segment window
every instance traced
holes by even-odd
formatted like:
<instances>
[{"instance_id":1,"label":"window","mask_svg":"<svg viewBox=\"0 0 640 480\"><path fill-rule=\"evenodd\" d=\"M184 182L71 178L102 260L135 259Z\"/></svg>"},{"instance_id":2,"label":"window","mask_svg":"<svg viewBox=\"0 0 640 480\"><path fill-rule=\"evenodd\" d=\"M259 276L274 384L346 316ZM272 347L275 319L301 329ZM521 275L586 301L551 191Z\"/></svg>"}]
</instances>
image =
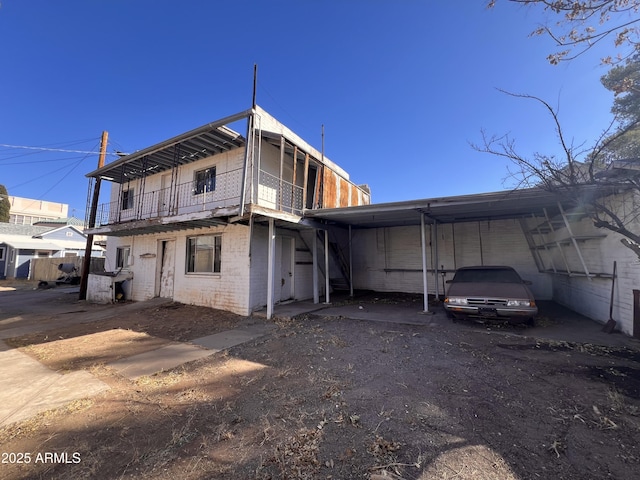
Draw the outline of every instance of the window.
<instances>
[{"instance_id":1,"label":"window","mask_svg":"<svg viewBox=\"0 0 640 480\"><path fill-rule=\"evenodd\" d=\"M216 167L214 166L209 168L195 172L194 177L194 187L193 191L195 195L201 194L206 192L210 192L215 190L216 182Z\"/></svg>"},{"instance_id":2,"label":"window","mask_svg":"<svg viewBox=\"0 0 640 480\"><path fill-rule=\"evenodd\" d=\"M122 192L122 200L121 209L124 210L133 209L134 191L133 189L129 189L127 190Z\"/></svg>"},{"instance_id":3,"label":"window","mask_svg":"<svg viewBox=\"0 0 640 480\"><path fill-rule=\"evenodd\" d=\"M47 258L50 256L50 252L44 251L37 251L36 253L36 257L39 258Z\"/></svg>"},{"instance_id":4,"label":"window","mask_svg":"<svg viewBox=\"0 0 640 480\"><path fill-rule=\"evenodd\" d=\"M0 261L4 260L5 258L5 251L6 251L5 247L0 247Z\"/></svg>"},{"instance_id":5,"label":"window","mask_svg":"<svg viewBox=\"0 0 640 480\"><path fill-rule=\"evenodd\" d=\"M187 273L221 273L221 235L202 235L204 236L191 237L187 239Z\"/></svg>"},{"instance_id":6,"label":"window","mask_svg":"<svg viewBox=\"0 0 640 480\"><path fill-rule=\"evenodd\" d=\"M125 268L130 266L130 249L129 245L124 247L118 247L116 251L116 268Z\"/></svg>"}]
</instances>

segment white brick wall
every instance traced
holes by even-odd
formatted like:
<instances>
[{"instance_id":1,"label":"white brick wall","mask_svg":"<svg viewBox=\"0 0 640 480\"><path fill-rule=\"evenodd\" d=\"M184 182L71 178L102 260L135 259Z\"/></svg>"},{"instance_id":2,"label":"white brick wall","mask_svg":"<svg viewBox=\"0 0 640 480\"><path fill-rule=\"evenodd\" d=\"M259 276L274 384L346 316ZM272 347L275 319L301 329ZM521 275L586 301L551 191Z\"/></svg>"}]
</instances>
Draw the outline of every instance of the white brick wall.
<instances>
[{"instance_id":1,"label":"white brick wall","mask_svg":"<svg viewBox=\"0 0 640 480\"><path fill-rule=\"evenodd\" d=\"M579 246L588 269L594 273L613 273L613 262L617 261L617 275L614 291L613 316L618 328L625 333L633 335L633 289L640 289L640 262L635 254L620 243L622 236L608 230L595 228L589 218L571 224L574 235L607 235L603 238L588 240L579 242ZM597 278L553 276L553 296L556 301L588 317L601 322L606 322L609 318L612 283L611 278ZM582 265L573 247L562 247L571 269L582 269ZM567 229L560 229L555 233L558 238L568 237ZM559 254L555 253L554 258L557 267L563 265ZM640 231L640 224L636 222L631 224L632 230Z\"/></svg>"},{"instance_id":2,"label":"white brick wall","mask_svg":"<svg viewBox=\"0 0 640 480\"><path fill-rule=\"evenodd\" d=\"M249 314L249 227L241 225L227 225L227 226L188 230L171 233L130 237L109 237L107 252L107 264L114 270L116 247L126 245L130 246L133 263L129 268L134 274L132 285L132 300L139 301L150 299L157 295L156 279L159 272L159 263L161 259L159 241L175 239L175 253L174 300L179 302L227 310L243 315ZM222 234L221 274L186 274L186 240L190 235ZM156 254L155 257L140 258L140 254Z\"/></svg>"},{"instance_id":3,"label":"white brick wall","mask_svg":"<svg viewBox=\"0 0 640 480\"><path fill-rule=\"evenodd\" d=\"M251 251L250 308L255 310L266 307L267 299L268 257L268 227L261 225L254 225L253 238L251 244ZM293 231L276 229L276 235L287 235L292 237L296 244L294 279L295 300L305 300L313 297L313 272L312 265L298 263L300 262L312 262L312 251L302 251L306 248L300 236ZM312 230L303 230L302 234L309 247L312 248ZM324 292L324 278L319 272L320 291ZM323 257L319 255L318 262L324 261ZM273 290L277 290L276 285Z\"/></svg>"},{"instance_id":4,"label":"white brick wall","mask_svg":"<svg viewBox=\"0 0 640 480\"><path fill-rule=\"evenodd\" d=\"M444 269L450 272L462 266L479 265L508 265L514 267L522 277L533 282L532 289L535 296L540 299L551 299L551 285L547 276L538 272L519 224L515 219L485 222L469 222L454 224L438 224L437 237L438 270ZM380 291L394 291L422 293L422 261L420 227L416 226L358 230L353 230L354 256L354 284L356 288ZM433 270L436 252L433 226L426 225L427 245L427 269ZM436 290L434 272L428 272L428 291L433 294ZM442 294L442 276L438 275L438 292ZM447 273L446 279L450 279L453 273Z\"/></svg>"}]
</instances>

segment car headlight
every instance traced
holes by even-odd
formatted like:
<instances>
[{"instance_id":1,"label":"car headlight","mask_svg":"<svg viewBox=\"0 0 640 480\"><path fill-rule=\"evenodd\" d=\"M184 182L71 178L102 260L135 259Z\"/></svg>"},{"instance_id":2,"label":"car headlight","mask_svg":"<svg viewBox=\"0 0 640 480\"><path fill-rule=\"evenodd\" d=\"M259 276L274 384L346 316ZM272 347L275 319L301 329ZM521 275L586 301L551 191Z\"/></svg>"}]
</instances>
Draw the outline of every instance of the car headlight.
<instances>
[{"instance_id":1,"label":"car headlight","mask_svg":"<svg viewBox=\"0 0 640 480\"><path fill-rule=\"evenodd\" d=\"M533 306L531 301L529 300L508 300L507 302L507 306L510 307L528 307Z\"/></svg>"},{"instance_id":2,"label":"car headlight","mask_svg":"<svg viewBox=\"0 0 640 480\"><path fill-rule=\"evenodd\" d=\"M466 305L469 303L468 302L466 297L447 297L444 302L450 305Z\"/></svg>"}]
</instances>

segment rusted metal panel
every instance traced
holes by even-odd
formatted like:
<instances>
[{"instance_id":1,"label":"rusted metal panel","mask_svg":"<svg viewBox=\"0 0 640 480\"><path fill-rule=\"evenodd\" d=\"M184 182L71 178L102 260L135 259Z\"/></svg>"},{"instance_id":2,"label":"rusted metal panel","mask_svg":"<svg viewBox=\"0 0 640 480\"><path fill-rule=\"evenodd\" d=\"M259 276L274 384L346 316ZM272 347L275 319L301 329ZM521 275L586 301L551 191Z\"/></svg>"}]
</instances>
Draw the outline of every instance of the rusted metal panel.
<instances>
[{"instance_id":1,"label":"rusted metal panel","mask_svg":"<svg viewBox=\"0 0 640 480\"><path fill-rule=\"evenodd\" d=\"M339 191L339 207L349 207L350 189L350 184L343 178L339 177L339 182L340 186Z\"/></svg>"},{"instance_id":2,"label":"rusted metal panel","mask_svg":"<svg viewBox=\"0 0 640 480\"><path fill-rule=\"evenodd\" d=\"M323 177L323 199L322 208L334 208L338 206L337 191L337 175L330 169L325 167Z\"/></svg>"},{"instance_id":3,"label":"rusted metal panel","mask_svg":"<svg viewBox=\"0 0 640 480\"><path fill-rule=\"evenodd\" d=\"M354 185L351 185L350 206L356 206L361 204L360 201L359 188Z\"/></svg>"}]
</instances>

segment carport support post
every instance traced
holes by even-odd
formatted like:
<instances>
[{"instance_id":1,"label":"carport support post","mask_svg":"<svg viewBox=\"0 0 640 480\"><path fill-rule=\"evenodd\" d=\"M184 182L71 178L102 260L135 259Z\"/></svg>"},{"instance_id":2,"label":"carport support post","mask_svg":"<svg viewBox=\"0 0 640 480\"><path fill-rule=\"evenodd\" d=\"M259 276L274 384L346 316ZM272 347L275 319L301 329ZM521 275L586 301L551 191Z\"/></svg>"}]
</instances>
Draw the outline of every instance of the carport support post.
<instances>
[{"instance_id":1,"label":"carport support post","mask_svg":"<svg viewBox=\"0 0 640 480\"><path fill-rule=\"evenodd\" d=\"M271 319L273 314L274 300L273 294L274 286L274 272L275 250L275 233L274 218L269 218L268 231L269 238L268 239L268 268L267 291L267 319Z\"/></svg>"},{"instance_id":2,"label":"carport support post","mask_svg":"<svg viewBox=\"0 0 640 480\"><path fill-rule=\"evenodd\" d=\"M432 228L431 231L432 235L433 255L434 282L435 295L437 300L440 300L440 296L438 282L439 271L438 268L439 263L438 252L438 242L437 221L433 220Z\"/></svg>"},{"instance_id":3,"label":"carport support post","mask_svg":"<svg viewBox=\"0 0 640 480\"><path fill-rule=\"evenodd\" d=\"M329 234L328 229L325 229L324 234L324 244L325 266L325 303L330 303L330 291L329 293L330 288L329 267Z\"/></svg>"},{"instance_id":4,"label":"carport support post","mask_svg":"<svg viewBox=\"0 0 640 480\"><path fill-rule=\"evenodd\" d=\"M422 260L423 285L424 307L424 312L429 313L428 296L427 262L426 251L426 245L425 222L425 214L421 212L421 238Z\"/></svg>"},{"instance_id":5,"label":"carport support post","mask_svg":"<svg viewBox=\"0 0 640 480\"><path fill-rule=\"evenodd\" d=\"M317 252L318 244L317 239L318 233L316 229L314 229L313 232L312 250L313 268L313 273L312 277L313 285L313 298L314 304L319 304L319 292L318 269L318 256Z\"/></svg>"},{"instance_id":6,"label":"carport support post","mask_svg":"<svg viewBox=\"0 0 640 480\"><path fill-rule=\"evenodd\" d=\"M353 258L352 251L353 253L352 244L352 227L350 224L348 228L349 238L349 269L350 291L350 297L354 297L353 278Z\"/></svg>"}]
</instances>

